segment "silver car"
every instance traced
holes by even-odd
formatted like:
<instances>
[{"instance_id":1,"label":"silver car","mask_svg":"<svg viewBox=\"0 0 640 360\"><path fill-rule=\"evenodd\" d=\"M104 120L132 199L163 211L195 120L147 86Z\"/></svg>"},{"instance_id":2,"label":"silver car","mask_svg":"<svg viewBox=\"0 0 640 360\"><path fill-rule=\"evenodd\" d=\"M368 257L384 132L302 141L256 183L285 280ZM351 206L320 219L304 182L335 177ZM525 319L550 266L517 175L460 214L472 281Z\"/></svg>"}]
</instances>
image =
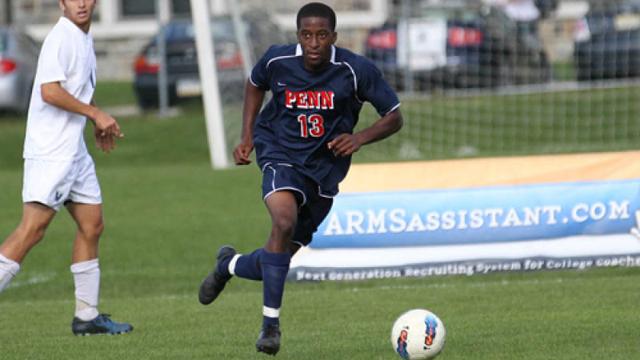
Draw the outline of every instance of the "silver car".
<instances>
[{"instance_id":1,"label":"silver car","mask_svg":"<svg viewBox=\"0 0 640 360\"><path fill-rule=\"evenodd\" d=\"M0 110L6 110L21 113L27 112L37 65L39 50L41 46L24 32L7 26L0 26Z\"/></svg>"}]
</instances>

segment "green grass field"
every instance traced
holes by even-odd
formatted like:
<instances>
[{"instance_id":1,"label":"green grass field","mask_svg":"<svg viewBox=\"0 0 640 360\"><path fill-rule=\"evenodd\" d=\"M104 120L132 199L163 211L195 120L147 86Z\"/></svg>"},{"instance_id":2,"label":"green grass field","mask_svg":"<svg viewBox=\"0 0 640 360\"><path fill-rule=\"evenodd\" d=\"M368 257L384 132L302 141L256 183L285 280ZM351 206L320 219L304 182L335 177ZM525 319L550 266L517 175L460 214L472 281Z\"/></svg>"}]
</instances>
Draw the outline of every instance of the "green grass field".
<instances>
[{"instance_id":1,"label":"green grass field","mask_svg":"<svg viewBox=\"0 0 640 360\"><path fill-rule=\"evenodd\" d=\"M99 153L91 146L103 189L106 229L101 242L101 312L111 313L115 320L132 322L136 330L123 336L74 337L69 329L74 311L73 281L69 270L74 227L69 215L63 211L56 216L43 241L24 260L21 272L0 296L0 359L124 359L265 359L266 355L256 354L254 344L261 322L262 284L234 278L218 301L207 307L198 304L197 291L203 277L210 272L218 246L232 243L242 253L263 245L269 230L269 219L260 198L260 175L256 165L225 170L211 170L202 113L196 104L188 106L179 118L157 118L151 114L119 119L126 136L111 154ZM640 268L612 268L581 271L550 271L526 273L330 283L287 283L282 313L283 340L278 359L332 360L399 359L390 345L390 328L396 317L410 308L428 308L440 316L447 329L447 343L438 360L466 359L637 359L640 346ZM10 234L21 219L23 117L5 115L0 122L0 242ZM97 94L97 102L106 106L131 103L129 84L112 84Z\"/></svg>"}]
</instances>

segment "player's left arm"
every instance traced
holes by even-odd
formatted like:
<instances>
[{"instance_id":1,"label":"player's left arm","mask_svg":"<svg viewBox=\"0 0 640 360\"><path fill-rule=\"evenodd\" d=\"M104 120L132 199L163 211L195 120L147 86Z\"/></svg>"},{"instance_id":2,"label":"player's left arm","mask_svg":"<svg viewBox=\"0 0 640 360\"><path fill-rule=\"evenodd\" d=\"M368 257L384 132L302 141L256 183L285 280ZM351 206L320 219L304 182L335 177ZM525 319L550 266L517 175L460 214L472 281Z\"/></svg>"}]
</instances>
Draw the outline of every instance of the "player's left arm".
<instances>
[{"instance_id":1,"label":"player's left arm","mask_svg":"<svg viewBox=\"0 0 640 360\"><path fill-rule=\"evenodd\" d=\"M333 151L334 155L343 157L348 156L358 151L361 146L375 142L384 139L400 130L403 125L403 117L399 108L400 102L395 92L385 80L380 72L370 60L361 56L356 56L350 59L353 64L352 68L356 74L357 83L355 95L359 101L369 101L376 109L381 117L369 127L361 130L353 134L347 133L343 133L328 143L329 149Z\"/></svg>"},{"instance_id":2,"label":"player's left arm","mask_svg":"<svg viewBox=\"0 0 640 360\"><path fill-rule=\"evenodd\" d=\"M385 115L369 127L352 134L345 133L340 135L328 143L329 149L333 151L334 155L343 157L348 156L358 151L361 146L375 142L384 139L397 132L403 127L403 118L400 109L396 109Z\"/></svg>"}]
</instances>

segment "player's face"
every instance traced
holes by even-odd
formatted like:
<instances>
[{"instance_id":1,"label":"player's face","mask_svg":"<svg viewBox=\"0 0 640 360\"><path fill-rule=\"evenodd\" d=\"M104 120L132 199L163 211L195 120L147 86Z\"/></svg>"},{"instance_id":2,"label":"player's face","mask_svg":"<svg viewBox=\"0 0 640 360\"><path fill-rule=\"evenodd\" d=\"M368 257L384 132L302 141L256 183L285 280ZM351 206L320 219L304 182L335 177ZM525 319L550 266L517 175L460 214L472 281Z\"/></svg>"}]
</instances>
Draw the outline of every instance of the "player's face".
<instances>
[{"instance_id":1,"label":"player's face","mask_svg":"<svg viewBox=\"0 0 640 360\"><path fill-rule=\"evenodd\" d=\"M329 20L322 17L308 17L301 19L300 28L297 33L298 40L302 47L303 51L303 61L306 68L312 71L320 70L326 67L330 62L332 50L332 46L337 39L337 33L332 31L329 25Z\"/></svg>"},{"instance_id":2,"label":"player's face","mask_svg":"<svg viewBox=\"0 0 640 360\"><path fill-rule=\"evenodd\" d=\"M59 0L60 7L64 13L65 17L82 29L83 31L88 32L91 22L92 15L98 0Z\"/></svg>"}]
</instances>

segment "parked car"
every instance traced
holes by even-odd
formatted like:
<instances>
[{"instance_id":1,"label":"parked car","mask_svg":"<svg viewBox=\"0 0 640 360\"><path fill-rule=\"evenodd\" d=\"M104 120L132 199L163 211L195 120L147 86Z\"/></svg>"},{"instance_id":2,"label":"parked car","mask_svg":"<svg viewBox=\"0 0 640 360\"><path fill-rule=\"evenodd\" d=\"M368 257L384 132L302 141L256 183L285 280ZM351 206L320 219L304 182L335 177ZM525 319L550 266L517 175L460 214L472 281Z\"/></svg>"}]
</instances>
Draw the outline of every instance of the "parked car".
<instances>
[{"instance_id":1,"label":"parked car","mask_svg":"<svg viewBox=\"0 0 640 360\"><path fill-rule=\"evenodd\" d=\"M7 26L0 26L0 109L21 113L27 112L36 71L40 45L36 42L24 32Z\"/></svg>"},{"instance_id":2,"label":"parked car","mask_svg":"<svg viewBox=\"0 0 640 360\"><path fill-rule=\"evenodd\" d=\"M201 96L200 82L194 28L191 20L172 20L162 28L166 41L166 55L169 104L175 104L184 99ZM243 68L242 56L231 17L216 17L211 20L211 30L215 45L215 57L217 64L217 74L221 93L223 97L234 98L242 98L246 77ZM158 74L160 61L157 49L158 34L143 49L135 61L134 66L135 79L134 89L139 104L143 109L158 106ZM248 14L242 21L250 44L251 57L257 58L263 55L270 45L285 42L284 37L277 26L264 17L259 21L251 21Z\"/></svg>"},{"instance_id":3,"label":"parked car","mask_svg":"<svg viewBox=\"0 0 640 360\"><path fill-rule=\"evenodd\" d=\"M411 24L422 24L422 29L409 36L402 32L396 20L372 30L366 38L365 55L375 63L390 84L398 90L405 90L407 79L412 78L414 89L425 90L436 88L471 88L546 82L552 79L552 68L545 53L541 42L536 33L520 31L516 23L509 19L501 9L482 5L448 6L442 5L425 6L411 11ZM416 44L412 50L417 52L409 56L410 60L402 62L402 52L408 50L400 44L410 42L407 38L419 39L420 36L424 37L424 45ZM434 54L418 53L426 47L433 48Z\"/></svg>"},{"instance_id":4,"label":"parked car","mask_svg":"<svg viewBox=\"0 0 640 360\"><path fill-rule=\"evenodd\" d=\"M574 33L574 66L577 79L581 81L599 79L633 77L640 76L640 0L628 0L623 2L611 3L604 3L600 6L591 8L582 19L577 22Z\"/></svg>"},{"instance_id":5,"label":"parked car","mask_svg":"<svg viewBox=\"0 0 640 360\"><path fill-rule=\"evenodd\" d=\"M542 19L546 19L551 17L553 13L557 10L559 3L562 0L534 0L534 3L540 12L540 16Z\"/></svg>"}]
</instances>

